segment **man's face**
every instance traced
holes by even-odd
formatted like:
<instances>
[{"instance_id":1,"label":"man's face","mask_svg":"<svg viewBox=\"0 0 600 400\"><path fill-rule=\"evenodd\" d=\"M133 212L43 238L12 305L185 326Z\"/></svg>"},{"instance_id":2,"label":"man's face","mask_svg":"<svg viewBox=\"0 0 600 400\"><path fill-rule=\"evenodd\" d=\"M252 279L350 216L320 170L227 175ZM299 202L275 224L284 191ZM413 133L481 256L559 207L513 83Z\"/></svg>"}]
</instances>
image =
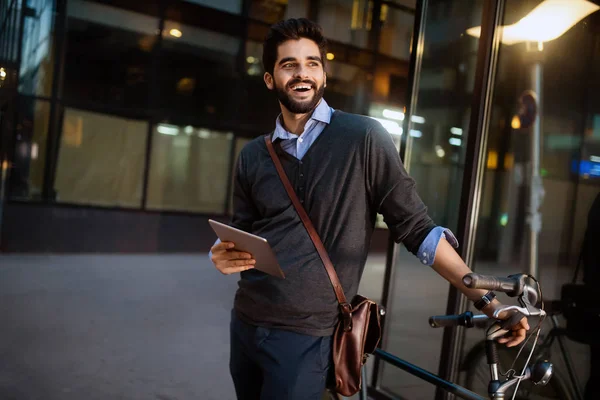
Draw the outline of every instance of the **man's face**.
<instances>
[{"instance_id":1,"label":"man's face","mask_svg":"<svg viewBox=\"0 0 600 400\"><path fill-rule=\"evenodd\" d=\"M290 40L283 43L278 47L278 52L273 74L265 73L264 79L268 88L275 91L280 102L286 109L295 114L304 114L312 111L319 103L323 96L326 80L323 64L317 44L310 39L302 38L298 40Z\"/></svg>"}]
</instances>

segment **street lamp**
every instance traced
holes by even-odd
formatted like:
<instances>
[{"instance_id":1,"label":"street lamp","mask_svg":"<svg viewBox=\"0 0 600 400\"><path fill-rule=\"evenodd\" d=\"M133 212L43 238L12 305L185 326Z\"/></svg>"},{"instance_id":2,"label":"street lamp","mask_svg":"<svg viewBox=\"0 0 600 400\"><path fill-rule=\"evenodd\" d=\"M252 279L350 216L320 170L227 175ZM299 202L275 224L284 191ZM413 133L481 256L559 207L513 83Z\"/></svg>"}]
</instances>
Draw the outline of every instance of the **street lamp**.
<instances>
[{"instance_id":1,"label":"street lamp","mask_svg":"<svg viewBox=\"0 0 600 400\"><path fill-rule=\"evenodd\" d=\"M585 0L545 0L519 21L513 24L499 27L502 44L509 45L526 42L528 50L543 52L543 43L557 39L584 18L598 10L600 6ZM538 277L538 240L542 225L539 209L544 195L544 191L540 171L542 95L542 65L540 57L534 57L533 61L530 66L531 83L533 94L527 94L528 98L533 98L537 104L535 108L537 111L532 126L530 158L531 169L530 173L531 179L527 221L529 225L530 243L528 273L533 276ZM467 29L467 35L479 38L481 34L481 26ZM529 46L536 43L538 46Z\"/></svg>"}]
</instances>

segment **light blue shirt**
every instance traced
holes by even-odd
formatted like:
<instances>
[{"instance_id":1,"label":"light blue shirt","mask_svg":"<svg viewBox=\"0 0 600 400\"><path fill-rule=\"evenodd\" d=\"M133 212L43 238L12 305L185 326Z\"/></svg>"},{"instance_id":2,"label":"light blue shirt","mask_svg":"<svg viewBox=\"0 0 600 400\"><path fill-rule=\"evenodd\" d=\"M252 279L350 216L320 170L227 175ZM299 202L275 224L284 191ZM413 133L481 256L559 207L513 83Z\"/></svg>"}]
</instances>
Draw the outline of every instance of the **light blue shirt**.
<instances>
[{"instance_id":1,"label":"light blue shirt","mask_svg":"<svg viewBox=\"0 0 600 400\"><path fill-rule=\"evenodd\" d=\"M273 136L273 142L276 139L282 139L281 148L289 154L300 160L302 159L310 147L330 122L331 117L335 110L329 106L323 98L315 109L311 117L305 125L304 131L301 135L297 135L290 132L285 129L282 124L282 116L280 115L276 120L276 125Z\"/></svg>"},{"instance_id":2,"label":"light blue shirt","mask_svg":"<svg viewBox=\"0 0 600 400\"><path fill-rule=\"evenodd\" d=\"M336 111L330 107L323 98L304 127L304 132L300 135L294 134L286 130L281 123L281 114L276 120L276 125L273 136L273 142L276 139L281 139L281 148L289 154L300 160L302 159L308 150L330 122L332 114ZM454 248L458 248L458 242L455 236L449 229L438 226L433 229L426 237L419 249L417 255L420 261L425 265L433 265L440 240L443 236ZM215 245L221 241L218 239ZM209 259L213 254L209 253Z\"/></svg>"}]
</instances>

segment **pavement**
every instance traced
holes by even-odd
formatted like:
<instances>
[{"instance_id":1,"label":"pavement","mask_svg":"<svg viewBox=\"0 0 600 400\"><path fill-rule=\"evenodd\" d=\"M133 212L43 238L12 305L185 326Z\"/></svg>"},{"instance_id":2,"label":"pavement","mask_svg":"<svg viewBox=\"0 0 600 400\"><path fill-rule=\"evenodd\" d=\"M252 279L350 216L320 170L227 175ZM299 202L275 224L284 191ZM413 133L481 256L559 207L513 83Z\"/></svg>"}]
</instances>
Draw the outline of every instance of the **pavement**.
<instances>
[{"instance_id":1,"label":"pavement","mask_svg":"<svg viewBox=\"0 0 600 400\"><path fill-rule=\"evenodd\" d=\"M218 274L205 254L155 255L29 255L0 255L0 400L181 400L188 399L221 400L236 399L228 370L228 323L237 277ZM438 369L442 332L428 327L428 316L445 313L448 285L429 268L420 265L414 257L402 251L398 261L393 288L393 301L388 308L386 320L389 331L384 344L386 350L435 373ZM433 398L434 387L399 370L385 365L383 369L383 387L403 398L419 400ZM370 254L360 289L361 293L376 300L380 300L385 260L384 254ZM578 374L583 382L587 377L587 354L585 346L569 343L576 361ZM569 271L560 274L556 268L541 274L548 282L547 298L554 296ZM511 272L494 265L482 265L479 270L505 275ZM475 331L467 340L467 346L482 338L482 331Z\"/></svg>"}]
</instances>

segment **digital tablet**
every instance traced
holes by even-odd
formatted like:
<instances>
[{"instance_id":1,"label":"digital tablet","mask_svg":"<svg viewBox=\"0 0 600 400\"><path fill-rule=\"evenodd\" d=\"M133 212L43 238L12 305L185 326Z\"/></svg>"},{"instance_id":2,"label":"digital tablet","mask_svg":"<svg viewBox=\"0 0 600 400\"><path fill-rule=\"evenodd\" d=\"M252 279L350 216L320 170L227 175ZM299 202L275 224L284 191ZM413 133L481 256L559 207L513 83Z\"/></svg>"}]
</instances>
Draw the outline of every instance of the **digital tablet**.
<instances>
[{"instance_id":1,"label":"digital tablet","mask_svg":"<svg viewBox=\"0 0 600 400\"><path fill-rule=\"evenodd\" d=\"M233 249L250 253L256 261L254 266L256 269L276 277L285 278L284 274L280 267L275 255L266 239L246 232L222 223L209 219L209 223L216 234L222 242L232 242L236 245Z\"/></svg>"}]
</instances>

